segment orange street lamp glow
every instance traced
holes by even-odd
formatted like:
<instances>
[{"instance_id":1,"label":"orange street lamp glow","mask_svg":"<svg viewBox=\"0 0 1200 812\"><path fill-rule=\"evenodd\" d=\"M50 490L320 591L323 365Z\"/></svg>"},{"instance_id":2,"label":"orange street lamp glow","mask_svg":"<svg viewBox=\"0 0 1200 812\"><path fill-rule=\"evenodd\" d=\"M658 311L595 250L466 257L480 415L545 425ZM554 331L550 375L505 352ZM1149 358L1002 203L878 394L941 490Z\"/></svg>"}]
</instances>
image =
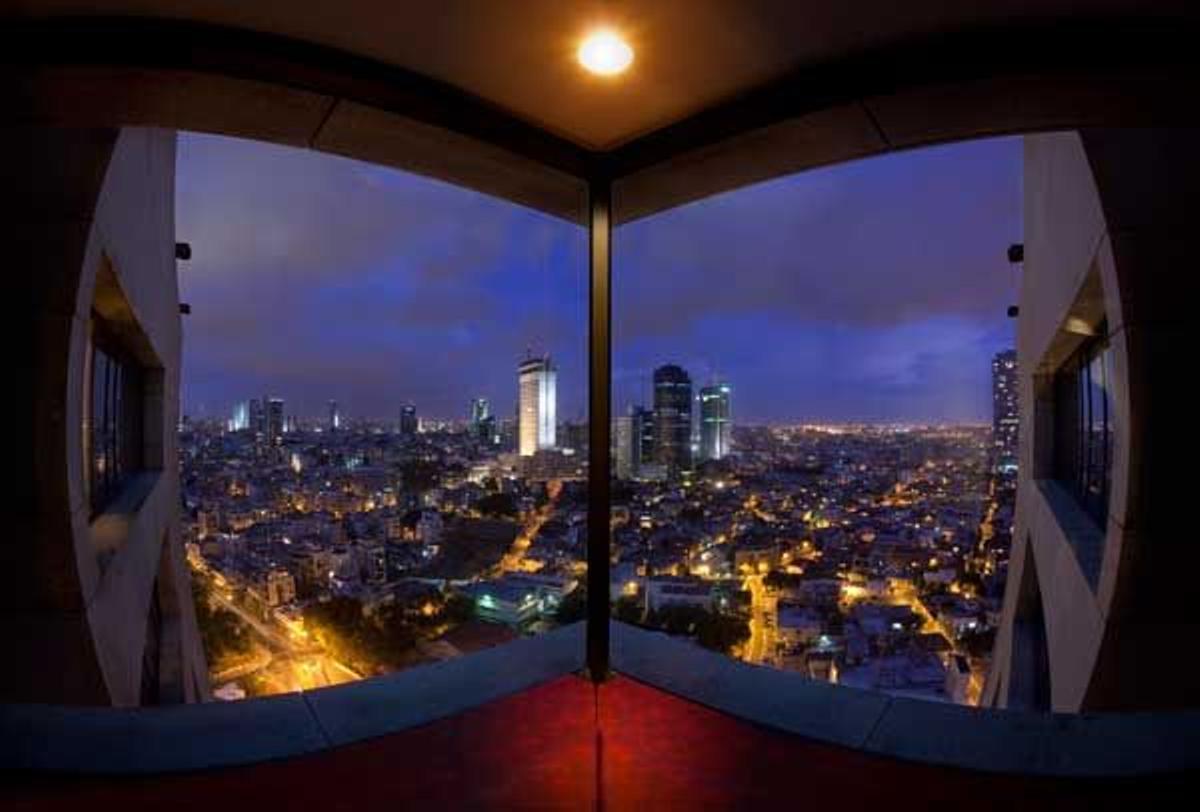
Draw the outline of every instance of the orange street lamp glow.
<instances>
[{"instance_id":1,"label":"orange street lamp glow","mask_svg":"<svg viewBox=\"0 0 1200 812\"><path fill-rule=\"evenodd\" d=\"M602 29L589 34L580 45L577 55L580 62L588 71L601 76L614 76L626 70L633 61L633 49L617 33L609 29Z\"/></svg>"}]
</instances>

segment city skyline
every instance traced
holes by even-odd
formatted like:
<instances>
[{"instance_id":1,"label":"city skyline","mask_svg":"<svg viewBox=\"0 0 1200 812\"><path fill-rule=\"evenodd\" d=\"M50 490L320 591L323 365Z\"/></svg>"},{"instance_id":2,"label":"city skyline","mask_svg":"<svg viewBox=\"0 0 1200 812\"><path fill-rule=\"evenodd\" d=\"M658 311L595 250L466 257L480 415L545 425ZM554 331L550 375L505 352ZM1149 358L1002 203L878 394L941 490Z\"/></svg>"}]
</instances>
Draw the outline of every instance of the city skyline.
<instances>
[{"instance_id":1,"label":"city skyline","mask_svg":"<svg viewBox=\"0 0 1200 812\"><path fill-rule=\"evenodd\" d=\"M392 419L403 402L434 419L459 419L472 397L488 397L498 418L514 414L517 394L509 370L529 349L554 355L559 372L559 417L567 422L586 419L586 247L582 228L445 184L328 155L212 136L183 135L179 144L179 237L195 244L195 259L180 268L181 294L194 310L185 322L184 410L195 418L224 418L235 403L263 390L284 398L302 418L320 417L333 398L347 419ZM648 401L653 368L672 361L690 370L698 387L728 379L738 388L739 422L771 425L792 422L929 423L987 422L992 411L987 360L1014 342L1005 312L1016 276L1002 256L1005 245L1020 239L1020 140L1004 139L918 151L810 172L711 199L616 229L614 257L614 414ZM917 180L931 188L918 205L901 205ZM278 182L268 189L252 182L257 171L268 171Z\"/></svg>"},{"instance_id":2,"label":"city skyline","mask_svg":"<svg viewBox=\"0 0 1200 812\"><path fill-rule=\"evenodd\" d=\"M1013 344L1004 281L1012 276L1000 230L972 231L946 211L909 212L888 196L916 179L941 185L943 204L989 193L987 180L950 178L947 167L1016 155L1009 140L814 173L719 197L617 230L613 276L613 465L626 511L612 526L613 617L677 635L679 615L687 616L697 644L747 662L859 688L978 705L1007 569L1015 479L1010 464L998 464L997 395L996 363ZM547 631L580 617L589 445L579 424L586 387L586 287L577 229L485 198L373 167L324 158L310 193L346 202L327 223L319 217L330 201L312 203L311 233L291 234L271 220L247 240L250 294L233 297L202 265L186 267L196 344L190 344L202 377L183 384L214 396L235 384L237 434L205 420L182 425L190 566L208 590L201 605L258 619L300 642L220 689L226 699L312 688L405 668L422 658L421 646L488 624L495 639ZM366 418L365 431L303 431L284 439L300 413L331 429ZM213 650L247 654L208 625ZM266 157L311 167L315 157L292 151ZM547 240L532 261L527 239L532 232ZM370 200L360 208L345 172ZM220 333L206 334L206 319L224 320ZM224 597L221 584L237 584L242 597ZM415 224L394 221L416 206Z\"/></svg>"},{"instance_id":3,"label":"city skyline","mask_svg":"<svg viewBox=\"0 0 1200 812\"><path fill-rule=\"evenodd\" d=\"M798 418L774 420L753 420L738 418L736 422L738 426L767 427L822 426L927 427L977 427L990 425L995 421L992 416L978 418L938 420L900 419L860 420L853 419L827 420ZM489 400L486 398L472 398L462 414L422 414L417 405L406 401L399 404L400 418L407 408L417 408L416 415L419 419L433 421L438 424L468 428L476 426L478 422L470 412L475 400ZM190 419L210 420L228 424L230 431L248 428L249 419L243 418L255 397L236 401L223 413L201 415L185 415ZM338 427L345 428L356 422L369 425L398 424L397 415L369 416L347 415L335 401L328 401L326 407L337 405ZM298 414L287 409L286 420L328 426L330 413L318 414ZM652 406L639 402L630 402L625 409L614 410L613 421L635 410L653 411ZM693 394L692 402L699 416L703 401L700 390L728 388L730 384L724 383L701 387ZM507 415L488 414L488 418L519 424L519 414L515 413ZM559 426L576 422L572 419L561 419L555 422ZM735 422L733 417L720 421L728 425ZM703 431L703 417L695 429Z\"/></svg>"}]
</instances>

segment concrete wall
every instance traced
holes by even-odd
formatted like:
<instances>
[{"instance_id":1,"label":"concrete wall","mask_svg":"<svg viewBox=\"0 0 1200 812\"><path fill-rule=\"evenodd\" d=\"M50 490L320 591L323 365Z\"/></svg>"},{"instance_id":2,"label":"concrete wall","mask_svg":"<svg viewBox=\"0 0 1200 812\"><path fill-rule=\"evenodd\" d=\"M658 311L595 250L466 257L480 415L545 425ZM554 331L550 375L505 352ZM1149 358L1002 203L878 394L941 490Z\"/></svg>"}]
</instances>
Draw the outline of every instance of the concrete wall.
<instances>
[{"instance_id":1,"label":"concrete wall","mask_svg":"<svg viewBox=\"0 0 1200 812\"><path fill-rule=\"evenodd\" d=\"M33 393L28 455L34 470L18 532L2 552L3 571L13 584L0 603L0 624L6 638L6 668L0 671L0 700L130 706L139 703L143 649L152 590L157 588L163 612L161 672L163 701L195 700L208 695L206 669L196 627L179 531L179 486L175 451L181 338L174 254L175 135L169 130L56 129L29 127L2 131L5 187L16 198L8 222L9 244L17 244L17 275L29 278L33 300L25 324L33 336L30 375ZM145 468L100 515L92 517L86 494L83 430L87 345L93 308L115 317L122 341L146 369L144 450Z\"/></svg>"},{"instance_id":2,"label":"concrete wall","mask_svg":"<svg viewBox=\"0 0 1200 812\"><path fill-rule=\"evenodd\" d=\"M1188 419L1181 390L1187 379L1181 317L1195 287L1185 240L1188 206L1200 179L1196 131L1109 129L1027 136L1025 142L1025 252L1018 333L1022 426L1016 527L1003 618L983 702L1000 707L1030 706L1031 698L1048 689L1049 709L1060 711L1145 709L1196 706L1194 686L1178 656L1196 637L1200 610L1186 589L1199 561L1195 544L1187 544L1187 501L1183 493ZM1052 478L1054 438L1052 378L1065 359L1104 321L1113 353L1114 453L1108 521L1098 526Z\"/></svg>"}]
</instances>

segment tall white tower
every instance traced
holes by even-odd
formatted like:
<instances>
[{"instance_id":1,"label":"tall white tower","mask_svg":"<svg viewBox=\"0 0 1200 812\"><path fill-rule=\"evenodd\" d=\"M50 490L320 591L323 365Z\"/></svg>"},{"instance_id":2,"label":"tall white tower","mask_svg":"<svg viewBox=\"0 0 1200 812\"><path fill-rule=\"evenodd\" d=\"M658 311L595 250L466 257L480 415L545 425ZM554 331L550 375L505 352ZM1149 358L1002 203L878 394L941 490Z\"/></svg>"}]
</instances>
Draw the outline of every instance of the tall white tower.
<instances>
[{"instance_id":1,"label":"tall white tower","mask_svg":"<svg viewBox=\"0 0 1200 812\"><path fill-rule=\"evenodd\" d=\"M527 358L518 365L519 401L519 455L532 456L537 450L550 449L556 447L556 373L549 356L541 358Z\"/></svg>"}]
</instances>

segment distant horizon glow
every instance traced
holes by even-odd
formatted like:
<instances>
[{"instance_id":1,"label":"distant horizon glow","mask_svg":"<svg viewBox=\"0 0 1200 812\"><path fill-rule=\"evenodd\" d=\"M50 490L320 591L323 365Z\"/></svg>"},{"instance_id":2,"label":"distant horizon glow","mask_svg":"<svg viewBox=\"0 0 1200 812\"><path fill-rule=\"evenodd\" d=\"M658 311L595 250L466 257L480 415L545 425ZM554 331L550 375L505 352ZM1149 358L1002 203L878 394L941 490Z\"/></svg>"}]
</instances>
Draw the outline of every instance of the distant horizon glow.
<instances>
[{"instance_id":1,"label":"distant horizon glow","mask_svg":"<svg viewBox=\"0 0 1200 812\"><path fill-rule=\"evenodd\" d=\"M179 267L181 295L194 309L184 323L183 413L198 418L228 418L235 403L264 395L284 398L289 415L318 420L336 399L343 420L395 421L402 403L413 402L422 418L464 419L474 397L488 397L499 420L515 415L517 364L528 350L551 354L559 371L558 414L567 423L586 419L587 239L582 228L506 202L432 180L331 155L223 137L179 134L176 233L195 247L193 260ZM654 367L674 361L689 371L696 391L718 380L731 385L734 425L969 425L991 420L990 361L995 352L1014 346L1013 323L1003 312L1016 299L1016 274L1003 255L1007 244L1021 241L1021 139L1004 138L898 153L793 175L700 201L615 229L613 259L613 414L650 401L649 382Z\"/></svg>"}]
</instances>

